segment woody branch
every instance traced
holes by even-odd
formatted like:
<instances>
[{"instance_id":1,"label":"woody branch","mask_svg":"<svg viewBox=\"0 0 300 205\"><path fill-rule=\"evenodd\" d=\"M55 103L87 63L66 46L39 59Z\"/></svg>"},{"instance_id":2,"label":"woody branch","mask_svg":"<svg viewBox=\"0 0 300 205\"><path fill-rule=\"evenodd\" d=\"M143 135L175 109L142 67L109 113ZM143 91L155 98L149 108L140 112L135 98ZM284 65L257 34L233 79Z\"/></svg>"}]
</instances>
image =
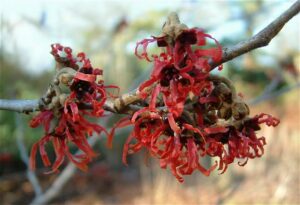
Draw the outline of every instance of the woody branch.
<instances>
[{"instance_id":1,"label":"woody branch","mask_svg":"<svg viewBox=\"0 0 300 205\"><path fill-rule=\"evenodd\" d=\"M286 23L299 13L300 9L300 0L297 0L294 4L268 25L254 36L247 40L239 43L238 44L228 48L224 47L221 61L217 62L210 62L211 67L214 68L221 64L229 61L239 56L258 48L263 47L268 45L271 41L280 31ZM139 108L135 105L138 101L142 101L137 90L124 94L119 97L112 100L107 100L103 107L107 111L115 113L119 113L130 114ZM0 99L0 110L7 110L11 111L27 113L36 111L40 110L43 106L40 100L16 100ZM147 88L150 92L151 87Z\"/></svg>"}]
</instances>

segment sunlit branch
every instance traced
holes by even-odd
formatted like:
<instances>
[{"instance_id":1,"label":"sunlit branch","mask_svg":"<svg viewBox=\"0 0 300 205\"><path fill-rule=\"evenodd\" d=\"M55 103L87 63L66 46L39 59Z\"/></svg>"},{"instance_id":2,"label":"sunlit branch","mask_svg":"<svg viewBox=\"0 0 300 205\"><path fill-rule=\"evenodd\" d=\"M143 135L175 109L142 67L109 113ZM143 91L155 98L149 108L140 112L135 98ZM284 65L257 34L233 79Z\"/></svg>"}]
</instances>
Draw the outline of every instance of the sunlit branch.
<instances>
[{"instance_id":1,"label":"sunlit branch","mask_svg":"<svg viewBox=\"0 0 300 205\"><path fill-rule=\"evenodd\" d=\"M216 67L221 64L231 60L241 55L261 47L267 46L271 41L280 31L288 21L292 19L293 17L299 13L300 9L300 0L297 0L293 5L267 26L255 35L249 39L245 41L241 42L234 46L226 48L226 47L223 48L223 52L222 59L220 62L216 63L211 63L211 67Z\"/></svg>"}]
</instances>

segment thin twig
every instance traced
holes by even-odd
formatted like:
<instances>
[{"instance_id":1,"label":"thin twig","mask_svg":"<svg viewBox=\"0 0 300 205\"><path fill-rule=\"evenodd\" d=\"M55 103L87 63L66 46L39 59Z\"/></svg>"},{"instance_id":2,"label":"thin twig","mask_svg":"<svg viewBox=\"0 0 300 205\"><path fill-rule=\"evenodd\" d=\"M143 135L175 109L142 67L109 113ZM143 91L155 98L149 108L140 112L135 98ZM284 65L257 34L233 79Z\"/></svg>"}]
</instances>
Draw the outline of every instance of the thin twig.
<instances>
[{"instance_id":1,"label":"thin twig","mask_svg":"<svg viewBox=\"0 0 300 205\"><path fill-rule=\"evenodd\" d=\"M137 90L136 89L132 91L124 94L119 97L112 100L107 100L103 106L103 109L110 112L116 113L125 114L129 112L131 113L130 110L135 111L135 106L131 106L131 104L135 104L137 102L141 100ZM41 104L40 106L39 100L16 100L0 99L0 110L6 110L24 113L27 113L36 111L40 110ZM153 85L146 88L145 87L145 92L150 92L153 87ZM87 109L91 106L89 105L84 105ZM128 108L128 109L124 111L124 108Z\"/></svg>"},{"instance_id":2,"label":"thin twig","mask_svg":"<svg viewBox=\"0 0 300 205\"><path fill-rule=\"evenodd\" d=\"M293 5L267 26L258 33L249 39L245 41L241 42L234 46L227 48L223 48L223 52L222 59L220 62L216 63L212 62L211 65L214 68L221 64L231 60L241 55L251 51L257 48L263 47L268 45L271 41L279 32L287 22L300 12L300 0L297 0Z\"/></svg>"},{"instance_id":3,"label":"thin twig","mask_svg":"<svg viewBox=\"0 0 300 205\"><path fill-rule=\"evenodd\" d=\"M0 109L2 110L6 110L18 112L31 112L38 111L39 109L39 100L12 100L0 99Z\"/></svg>"}]
</instances>

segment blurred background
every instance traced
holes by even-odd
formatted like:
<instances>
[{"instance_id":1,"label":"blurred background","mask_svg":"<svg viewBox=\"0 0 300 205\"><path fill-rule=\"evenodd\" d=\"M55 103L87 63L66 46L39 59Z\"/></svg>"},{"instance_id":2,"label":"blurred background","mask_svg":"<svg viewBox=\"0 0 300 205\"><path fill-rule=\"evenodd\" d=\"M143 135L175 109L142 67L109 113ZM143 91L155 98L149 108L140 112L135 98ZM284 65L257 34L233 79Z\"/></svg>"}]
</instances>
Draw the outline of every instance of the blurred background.
<instances>
[{"instance_id":1,"label":"blurred background","mask_svg":"<svg viewBox=\"0 0 300 205\"><path fill-rule=\"evenodd\" d=\"M265 112L280 118L281 124L276 129L265 127L258 133L268 139L265 153L261 159L249 160L245 167L239 167L236 162L230 166L225 174L219 175L216 170L209 178L198 173L185 177L185 183L181 184L166 170L159 169L157 160L151 158L146 164L143 152L129 157L130 166L126 167L121 162L122 148L131 128L125 128L117 132L112 150L106 149L104 136L97 137L94 147L101 155L91 164L88 173L81 172L66 164L67 170L62 172L64 176L58 174L46 175L39 159L39 167L35 174L27 170L26 162L31 147L42 135L42 129L29 129L28 122L33 115L18 115L12 112L0 111L0 204L28 204L36 197L43 197L42 193L46 193L49 188L58 192L51 196L51 204L205 204L300 204L299 176L300 166L299 136L300 132L299 74L300 54L300 16L298 15L286 24L283 29L268 46L239 57L225 64L222 72L214 71L220 75L229 76L233 80L239 92L243 93L245 100L250 103L251 115ZM20 1L16 0L1 0L0 53L0 98L9 99L37 99L45 92L54 72L54 61L50 53L50 44L57 43L72 47L75 52L85 51L94 66L103 68L106 83L119 85L122 93L135 88L148 77L151 67L149 63L138 60L134 55L135 42L144 38L159 35L162 26L169 12L176 11L184 23L191 27L200 27L220 41L223 46L233 45L252 36L286 10L295 1L283 0L265 0L223 1L219 0L149 1L127 0L117 1L39 0ZM108 116L100 122L109 128L120 118ZM47 150L53 159L53 151L50 145ZM62 186L62 191L57 186L53 189L53 184Z\"/></svg>"}]
</instances>

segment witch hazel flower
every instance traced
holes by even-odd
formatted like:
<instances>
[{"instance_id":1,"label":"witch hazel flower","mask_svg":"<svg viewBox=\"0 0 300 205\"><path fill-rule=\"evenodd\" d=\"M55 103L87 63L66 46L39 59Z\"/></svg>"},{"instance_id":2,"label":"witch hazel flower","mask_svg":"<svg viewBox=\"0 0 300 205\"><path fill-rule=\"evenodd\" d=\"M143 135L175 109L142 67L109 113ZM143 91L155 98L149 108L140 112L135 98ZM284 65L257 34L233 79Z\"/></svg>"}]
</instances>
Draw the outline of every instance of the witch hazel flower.
<instances>
[{"instance_id":1,"label":"witch hazel flower","mask_svg":"<svg viewBox=\"0 0 300 205\"><path fill-rule=\"evenodd\" d=\"M127 164L126 158L128 154L136 153L144 147L150 155L158 159L162 168L169 168L179 182L183 182L183 175L189 175L197 170L207 176L216 168L223 174L227 168L236 159L245 161L239 165L245 165L248 159L262 156L266 142L264 137L257 137L256 131L260 129L260 125L264 123L271 127L279 125L279 120L267 114L261 114L254 117L249 117L250 110L247 104L243 102L241 96L236 94L235 88L229 79L211 74L212 64L220 62L222 58L222 49L218 41L208 34L204 33L202 29L196 28L189 29L186 25L180 23L177 15L172 13L164 25L160 36L142 40L138 42L135 51L137 57L153 63L153 68L150 78L141 84L138 89L140 97L146 102L146 106L135 112L130 119L128 118L122 120L122 126L133 125L133 130L124 146L123 155L123 162ZM202 157L218 158L213 166L206 168L201 163ZM147 49L148 45L155 42L160 49L159 53L150 55ZM216 46L209 47L207 43L208 38L212 40ZM219 66L220 71L223 66Z\"/></svg>"},{"instance_id":2,"label":"witch hazel flower","mask_svg":"<svg viewBox=\"0 0 300 205\"><path fill-rule=\"evenodd\" d=\"M233 163L235 159L244 160L244 162L240 161L237 163L241 166L245 166L249 158L251 159L261 157L264 153L264 147L266 143L265 137L258 137L255 132L261 129L261 124L265 124L274 127L278 125L280 121L270 115L263 113L252 118L248 117L241 122L236 122L236 124L230 125L226 125L227 129L222 132L218 131L207 130L206 141L206 152L208 156L215 157L219 157L219 165L218 169L223 173L225 172L229 164Z\"/></svg>"},{"instance_id":3,"label":"witch hazel flower","mask_svg":"<svg viewBox=\"0 0 300 205\"><path fill-rule=\"evenodd\" d=\"M30 164L31 169L36 168L36 156L38 149L44 165L48 167L51 166L51 172L56 172L62 164L66 158L73 162L78 168L84 171L87 170L87 165L91 160L97 156L88 143L87 138L95 132L99 134L102 132L108 133L103 127L97 124L90 122L86 117L102 117L104 114L103 106L107 98L106 86L103 84L102 75L102 70L97 68L93 68L89 60L84 53L79 53L75 56L72 52L71 48L63 46L59 44L53 44L51 53L54 57L57 64L56 69L56 74L53 81L50 85L45 96L41 100L42 109L40 113L31 120L30 126L34 128L43 125L45 134L38 142L34 144L31 151ZM45 144L52 142L56 157L55 161L51 163L45 149ZM83 153L76 155L72 154L69 147L70 144L74 145Z\"/></svg>"},{"instance_id":4,"label":"witch hazel flower","mask_svg":"<svg viewBox=\"0 0 300 205\"><path fill-rule=\"evenodd\" d=\"M144 148L148 150L149 155L159 159L161 168L165 168L169 167L172 173L180 182L184 181L181 175L190 175L193 171L197 170L208 176L212 170L217 166L215 165L208 169L204 168L199 159L206 154L205 151L205 140L201 131L197 128L190 125L188 120L183 116L177 119L177 122L171 120L163 113L151 113L147 114L143 113L136 121L133 121L134 127L132 132L124 145L123 156L123 162L127 165L127 157L128 153L132 154L137 152Z\"/></svg>"},{"instance_id":5,"label":"witch hazel flower","mask_svg":"<svg viewBox=\"0 0 300 205\"><path fill-rule=\"evenodd\" d=\"M141 84L139 88L142 97L147 98L147 93L143 91L147 87L155 83L160 86L160 92L163 94L164 102L168 107L173 109L174 114L182 112L186 98L190 92L197 92L197 81L203 81L208 75L211 68L209 64L210 61L217 62L221 60L222 54L222 49L219 43L215 39L198 28L188 29L184 24L180 24L179 20L176 14L171 14L168 19L163 28L163 34L159 37L154 37L151 39L145 39L137 43L135 54L141 59L149 61L153 61L154 64L150 79ZM162 48L162 52L157 55L153 54L151 60L147 51L148 43L156 42L158 46ZM213 47L208 49L201 48L207 44L206 39L213 39L217 47ZM138 53L140 45L142 48L142 52Z\"/></svg>"},{"instance_id":6,"label":"witch hazel flower","mask_svg":"<svg viewBox=\"0 0 300 205\"><path fill-rule=\"evenodd\" d=\"M207 169L200 163L200 158L205 155L205 140L203 131L192 125L192 120L190 114L184 111L180 116L174 119L173 114L164 109L160 109L156 107L157 96L153 97L152 95L148 106L136 112L131 119L127 118L120 121L119 127L133 124L134 126L133 130L126 142L124 146L123 155L123 163L127 165L127 155L135 153L139 151L143 148L147 149L150 156L157 157L160 161L160 167L165 168L170 167L173 174L180 182L183 182L182 175L188 175L197 170L208 176L212 170L217 166L215 165ZM157 95L159 88L157 87L153 90Z\"/></svg>"}]
</instances>

